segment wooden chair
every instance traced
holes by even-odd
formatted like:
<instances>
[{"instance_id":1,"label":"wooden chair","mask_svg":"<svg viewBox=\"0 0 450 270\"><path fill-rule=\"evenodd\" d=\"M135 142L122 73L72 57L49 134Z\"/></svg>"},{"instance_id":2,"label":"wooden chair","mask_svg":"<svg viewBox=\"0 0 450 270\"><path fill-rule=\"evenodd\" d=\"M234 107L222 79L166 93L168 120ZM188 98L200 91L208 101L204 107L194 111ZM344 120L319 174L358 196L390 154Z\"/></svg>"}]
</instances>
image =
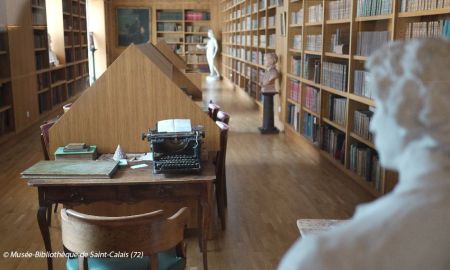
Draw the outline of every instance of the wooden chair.
<instances>
[{"instance_id":1,"label":"wooden chair","mask_svg":"<svg viewBox=\"0 0 450 270\"><path fill-rule=\"evenodd\" d=\"M217 114L220 109L220 106L214 103L213 104L211 100L209 104L208 105L208 109L209 115L215 122L217 119Z\"/></svg>"},{"instance_id":2,"label":"wooden chair","mask_svg":"<svg viewBox=\"0 0 450 270\"><path fill-rule=\"evenodd\" d=\"M163 215L163 210L156 211L139 215L118 217L106 217L87 215L68 209L61 209L62 240L65 250L77 254L88 254L88 256L81 256L67 259L67 270L82 269L97 269L124 270L129 269L135 270L148 269L153 270L184 269L186 264L185 247L183 243L185 227L188 221L188 210L185 206L172 216L166 219ZM113 256L120 255L129 255L125 258L117 258ZM104 253L107 257L90 256ZM140 257L130 258L134 255L139 255Z\"/></svg>"},{"instance_id":3,"label":"wooden chair","mask_svg":"<svg viewBox=\"0 0 450 270\"><path fill-rule=\"evenodd\" d=\"M223 231L226 227L225 220L225 209L227 206L226 176L226 169L225 165L227 145L229 126L221 121L215 121L221 130L220 137L220 150L217 155L216 160L216 195L218 211L219 216L221 220L221 224Z\"/></svg>"},{"instance_id":4,"label":"wooden chair","mask_svg":"<svg viewBox=\"0 0 450 270\"><path fill-rule=\"evenodd\" d=\"M223 111L219 110L217 114L217 121L219 121L224 123L228 125L229 124L230 116L229 114Z\"/></svg>"},{"instance_id":5,"label":"wooden chair","mask_svg":"<svg viewBox=\"0 0 450 270\"><path fill-rule=\"evenodd\" d=\"M44 157L45 160L50 160L49 149L49 129L53 126L56 121L49 121L47 122L46 122L40 126L41 134L40 133L41 138L41 142L42 150Z\"/></svg>"}]
</instances>

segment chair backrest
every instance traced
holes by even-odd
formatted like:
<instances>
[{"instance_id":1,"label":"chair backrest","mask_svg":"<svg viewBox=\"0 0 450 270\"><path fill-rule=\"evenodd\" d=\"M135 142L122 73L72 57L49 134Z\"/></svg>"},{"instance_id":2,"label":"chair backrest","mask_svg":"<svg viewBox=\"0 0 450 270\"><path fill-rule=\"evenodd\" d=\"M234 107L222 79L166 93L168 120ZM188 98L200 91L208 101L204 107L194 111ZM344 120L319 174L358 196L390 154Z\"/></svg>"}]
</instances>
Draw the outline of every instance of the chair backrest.
<instances>
[{"instance_id":1,"label":"chair backrest","mask_svg":"<svg viewBox=\"0 0 450 270\"><path fill-rule=\"evenodd\" d=\"M223 111L219 110L217 114L217 121L220 121L228 125L229 124L230 116L229 114Z\"/></svg>"},{"instance_id":2,"label":"chair backrest","mask_svg":"<svg viewBox=\"0 0 450 270\"><path fill-rule=\"evenodd\" d=\"M216 121L216 123L219 127L221 131L220 136L220 150L218 153L217 162L216 160L217 170L221 172L224 170L225 166L226 153L228 136L229 126L223 122L219 121Z\"/></svg>"},{"instance_id":3,"label":"chair backrest","mask_svg":"<svg viewBox=\"0 0 450 270\"><path fill-rule=\"evenodd\" d=\"M87 215L68 209L62 209L61 214L62 240L64 247L70 251L78 254L83 253L91 254L91 252L104 252L108 253L112 251L128 252L130 254L135 251L142 251L144 256L149 256L151 264L150 269L157 269L157 253L167 250L174 247L183 242L184 236L184 229L188 221L188 211L186 207L181 209L172 216L166 219L163 214L162 210L152 212L139 215L116 217L107 217ZM83 262L77 265L87 265L85 257Z\"/></svg>"},{"instance_id":4,"label":"chair backrest","mask_svg":"<svg viewBox=\"0 0 450 270\"><path fill-rule=\"evenodd\" d=\"M50 160L49 152L49 129L53 126L56 121L50 121L45 123L40 126L41 134L41 142L42 150L44 155L44 159L46 160Z\"/></svg>"},{"instance_id":5,"label":"chair backrest","mask_svg":"<svg viewBox=\"0 0 450 270\"><path fill-rule=\"evenodd\" d=\"M217 120L217 114L220 109L220 106L211 102L208 105L209 116L215 121Z\"/></svg>"}]
</instances>

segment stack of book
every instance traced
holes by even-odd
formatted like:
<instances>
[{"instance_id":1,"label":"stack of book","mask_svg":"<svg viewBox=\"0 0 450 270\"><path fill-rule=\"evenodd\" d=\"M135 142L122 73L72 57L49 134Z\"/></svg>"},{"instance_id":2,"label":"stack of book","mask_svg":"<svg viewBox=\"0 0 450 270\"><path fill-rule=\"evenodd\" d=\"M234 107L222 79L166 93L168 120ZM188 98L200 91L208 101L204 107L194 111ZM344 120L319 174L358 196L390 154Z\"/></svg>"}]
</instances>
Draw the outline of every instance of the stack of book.
<instances>
[{"instance_id":1,"label":"stack of book","mask_svg":"<svg viewBox=\"0 0 450 270\"><path fill-rule=\"evenodd\" d=\"M342 97L334 95L329 95L328 98L328 111L331 122L332 121L338 124L338 125L345 126L346 122L346 107L347 99L344 97Z\"/></svg>"},{"instance_id":2,"label":"stack of book","mask_svg":"<svg viewBox=\"0 0 450 270\"><path fill-rule=\"evenodd\" d=\"M320 34L318 35L307 35L306 46L306 50L315 51L320 51L322 47L322 35Z\"/></svg>"},{"instance_id":3,"label":"stack of book","mask_svg":"<svg viewBox=\"0 0 450 270\"><path fill-rule=\"evenodd\" d=\"M69 159L88 160L95 160L97 156L97 147L94 145L89 146L83 143L72 143L70 144L69 144L64 147L58 147L54 154L55 154L55 160Z\"/></svg>"},{"instance_id":4,"label":"stack of book","mask_svg":"<svg viewBox=\"0 0 450 270\"><path fill-rule=\"evenodd\" d=\"M300 10L291 12L291 24L300 25L304 24L303 23L303 9L298 9Z\"/></svg>"},{"instance_id":5,"label":"stack of book","mask_svg":"<svg viewBox=\"0 0 450 270\"><path fill-rule=\"evenodd\" d=\"M302 49L302 35L294 35L293 40L293 49L300 50Z\"/></svg>"},{"instance_id":6,"label":"stack of book","mask_svg":"<svg viewBox=\"0 0 450 270\"><path fill-rule=\"evenodd\" d=\"M354 94L372 99L373 99L372 91L369 86L368 79L369 74L367 71L363 70L355 70L354 87Z\"/></svg>"},{"instance_id":7,"label":"stack of book","mask_svg":"<svg viewBox=\"0 0 450 270\"><path fill-rule=\"evenodd\" d=\"M275 34L270 34L269 37L269 42L268 47L271 48L275 48L276 37Z\"/></svg>"},{"instance_id":8,"label":"stack of book","mask_svg":"<svg viewBox=\"0 0 450 270\"><path fill-rule=\"evenodd\" d=\"M450 7L450 0L402 0L401 5L400 11L403 12L412 12L416 11L427 10L443 8Z\"/></svg>"},{"instance_id":9,"label":"stack of book","mask_svg":"<svg viewBox=\"0 0 450 270\"><path fill-rule=\"evenodd\" d=\"M346 91L347 87L347 73L348 67L347 63L343 62L341 63L325 62L324 60L323 65L323 71L322 84L340 91Z\"/></svg>"},{"instance_id":10,"label":"stack of book","mask_svg":"<svg viewBox=\"0 0 450 270\"><path fill-rule=\"evenodd\" d=\"M353 130L356 134L365 139L372 142L373 138L372 134L369 130L370 124L373 114L373 108L368 109L370 110L355 110L354 115L354 123Z\"/></svg>"},{"instance_id":11,"label":"stack of book","mask_svg":"<svg viewBox=\"0 0 450 270\"><path fill-rule=\"evenodd\" d=\"M358 17L367 16L373 16L390 14L392 11L392 0L358 0L357 7L357 15Z\"/></svg>"},{"instance_id":12,"label":"stack of book","mask_svg":"<svg viewBox=\"0 0 450 270\"><path fill-rule=\"evenodd\" d=\"M305 88L305 96L304 94L305 100L305 107L310 110L317 113L319 112L319 101L320 93L319 89L313 88L315 87L309 86L307 85Z\"/></svg>"},{"instance_id":13,"label":"stack of book","mask_svg":"<svg viewBox=\"0 0 450 270\"><path fill-rule=\"evenodd\" d=\"M328 1L328 8L329 19L332 20L350 19L351 10L351 6L352 0L338 0L336 1Z\"/></svg>"},{"instance_id":14,"label":"stack of book","mask_svg":"<svg viewBox=\"0 0 450 270\"><path fill-rule=\"evenodd\" d=\"M371 31L367 32L358 32L357 43L357 48L356 55L364 56L368 56L377 49L379 48L390 40L390 32L388 31Z\"/></svg>"}]
</instances>

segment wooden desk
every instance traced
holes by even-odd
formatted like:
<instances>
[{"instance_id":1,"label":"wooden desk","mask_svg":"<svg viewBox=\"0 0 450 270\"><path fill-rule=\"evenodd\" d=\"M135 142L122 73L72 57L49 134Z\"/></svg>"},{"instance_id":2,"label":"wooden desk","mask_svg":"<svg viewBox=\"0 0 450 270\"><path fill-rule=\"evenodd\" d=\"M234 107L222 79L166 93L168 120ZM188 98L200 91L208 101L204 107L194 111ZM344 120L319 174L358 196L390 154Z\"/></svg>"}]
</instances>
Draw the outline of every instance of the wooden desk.
<instances>
[{"instance_id":1,"label":"wooden desk","mask_svg":"<svg viewBox=\"0 0 450 270\"><path fill-rule=\"evenodd\" d=\"M199 245L203 255L204 269L207 269L207 239L210 225L213 187L216 176L214 166L211 161L206 162L200 175L154 175L151 171L151 166L139 169L121 168L115 173L112 179L26 179L29 186L37 187L38 191L39 207L37 213L37 218L45 246L46 251L52 252L49 230L50 221L46 211L55 203L61 203L70 208L75 205L104 201L137 202L147 199L154 199L182 201L194 198L198 201L200 208L198 214L198 223L200 228L199 239ZM53 270L52 258L47 258L48 269Z\"/></svg>"}]
</instances>

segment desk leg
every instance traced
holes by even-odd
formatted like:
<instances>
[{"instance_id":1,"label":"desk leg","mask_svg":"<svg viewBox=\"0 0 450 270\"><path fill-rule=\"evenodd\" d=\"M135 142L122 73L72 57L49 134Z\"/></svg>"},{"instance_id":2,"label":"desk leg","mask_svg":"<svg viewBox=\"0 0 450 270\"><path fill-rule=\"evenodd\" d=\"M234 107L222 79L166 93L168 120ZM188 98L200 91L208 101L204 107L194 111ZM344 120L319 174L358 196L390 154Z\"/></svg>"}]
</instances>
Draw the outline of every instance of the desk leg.
<instances>
[{"instance_id":1,"label":"desk leg","mask_svg":"<svg viewBox=\"0 0 450 270\"><path fill-rule=\"evenodd\" d=\"M44 242L45 248L47 252L52 252L51 243L50 239L49 228L48 229L49 223L47 217L47 212L49 207L45 205L43 197L44 197L44 193L40 190L38 191L39 195L39 207L37 213L37 219L42 237ZM53 270L52 259L49 255L47 258L48 270Z\"/></svg>"},{"instance_id":2,"label":"desk leg","mask_svg":"<svg viewBox=\"0 0 450 270\"><path fill-rule=\"evenodd\" d=\"M209 227L211 220L211 210L212 200L213 186L212 182L206 185L202 198L201 202L201 210L202 214L201 223L202 228L200 233L201 239L201 243L200 247L202 251L203 255L203 260L204 270L208 270L207 257L207 243L209 232Z\"/></svg>"}]
</instances>

